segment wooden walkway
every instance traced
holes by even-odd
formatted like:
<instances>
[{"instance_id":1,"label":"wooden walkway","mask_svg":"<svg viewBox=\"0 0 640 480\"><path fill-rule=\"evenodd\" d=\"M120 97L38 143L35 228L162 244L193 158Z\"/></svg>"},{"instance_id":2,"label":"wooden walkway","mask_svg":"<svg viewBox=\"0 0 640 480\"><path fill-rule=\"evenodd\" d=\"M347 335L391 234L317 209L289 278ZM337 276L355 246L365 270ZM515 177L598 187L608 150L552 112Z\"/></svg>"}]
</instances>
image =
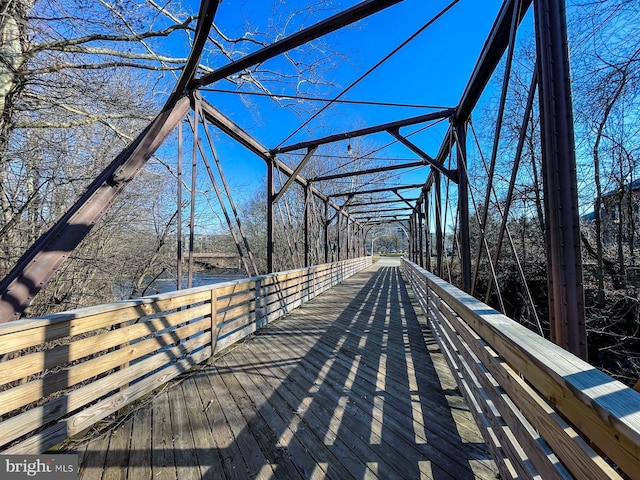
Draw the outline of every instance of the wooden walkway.
<instances>
[{"instance_id":1,"label":"wooden walkway","mask_svg":"<svg viewBox=\"0 0 640 480\"><path fill-rule=\"evenodd\" d=\"M212 364L186 375L113 427L74 449L80 455L81 479L178 479L265 478L402 479L427 478L439 479L496 478L496 469L486 452L482 439L422 316L416 314L396 262L382 261L323 294L245 342L232 348Z\"/></svg>"}]
</instances>

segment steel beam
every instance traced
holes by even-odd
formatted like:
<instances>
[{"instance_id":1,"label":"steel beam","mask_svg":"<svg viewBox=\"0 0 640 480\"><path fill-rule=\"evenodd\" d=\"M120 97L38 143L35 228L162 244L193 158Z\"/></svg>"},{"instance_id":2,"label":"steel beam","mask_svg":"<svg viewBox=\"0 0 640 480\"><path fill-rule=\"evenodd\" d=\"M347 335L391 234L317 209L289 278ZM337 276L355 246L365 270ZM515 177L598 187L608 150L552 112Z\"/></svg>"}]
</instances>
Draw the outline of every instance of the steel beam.
<instances>
[{"instance_id":1,"label":"steel beam","mask_svg":"<svg viewBox=\"0 0 640 480\"><path fill-rule=\"evenodd\" d=\"M390 130L396 130L403 127L440 119L450 117L455 113L455 109L446 109L440 111L413 117L405 119L347 132L332 135L309 141L302 142L286 146L279 147L271 151L274 154L285 153L306 148L311 148L330 143L387 131Z\"/></svg>"},{"instance_id":2,"label":"steel beam","mask_svg":"<svg viewBox=\"0 0 640 480\"><path fill-rule=\"evenodd\" d=\"M455 183L457 183L456 172L446 169L442 164L438 162L417 146L409 140L400 134L398 129L390 129L388 131L396 140L419 156L434 169L445 175L448 178Z\"/></svg>"},{"instance_id":3,"label":"steel beam","mask_svg":"<svg viewBox=\"0 0 640 480\"><path fill-rule=\"evenodd\" d=\"M208 85L253 66L264 62L272 58L327 34L358 21L402 1L403 0L369 0L360 3L348 9L276 42L199 78L192 81L195 87Z\"/></svg>"},{"instance_id":4,"label":"steel beam","mask_svg":"<svg viewBox=\"0 0 640 480\"><path fill-rule=\"evenodd\" d=\"M409 168L422 167L427 166L428 162L422 159L421 161L404 163L404 164L393 165L362 170L337 174L322 176L311 179L309 181L317 182L322 181L345 178L356 176L369 174L389 171Z\"/></svg>"},{"instance_id":5,"label":"steel beam","mask_svg":"<svg viewBox=\"0 0 640 480\"><path fill-rule=\"evenodd\" d=\"M465 124L470 118L471 113L502 57L509 43L509 36L513 15L514 5L520 2L521 8L516 20L519 26L533 0L523 0L519 2L515 0L506 0L503 5L490 32L487 40L481 52L480 56L456 110L455 119L455 125Z\"/></svg>"},{"instance_id":6,"label":"steel beam","mask_svg":"<svg viewBox=\"0 0 640 480\"><path fill-rule=\"evenodd\" d=\"M351 207L359 206L382 205L396 203L410 201L408 202L413 202L418 201L419 198L410 198L408 199L392 199L378 200L366 202L355 202L350 204Z\"/></svg>"},{"instance_id":7,"label":"steel beam","mask_svg":"<svg viewBox=\"0 0 640 480\"><path fill-rule=\"evenodd\" d=\"M462 290L468 293L471 293L471 244L469 214L469 184L467 172L466 124L456 126L456 141L457 151L456 156L459 182L458 183L459 238L459 250L461 266Z\"/></svg>"},{"instance_id":8,"label":"steel beam","mask_svg":"<svg viewBox=\"0 0 640 480\"><path fill-rule=\"evenodd\" d=\"M147 128L88 186L86 191L76 202L55 224L51 229L38 239L0 283L0 323L18 319L24 310L67 258L86 236L110 206L189 110L189 99L185 97L163 110Z\"/></svg>"},{"instance_id":9,"label":"steel beam","mask_svg":"<svg viewBox=\"0 0 640 480\"><path fill-rule=\"evenodd\" d=\"M414 184L410 185L385 187L384 188L367 190L346 192L342 193L334 193L327 196L331 198L336 197L356 195L369 194L387 192L398 190L411 189L417 189L422 187L422 184Z\"/></svg>"},{"instance_id":10,"label":"steel beam","mask_svg":"<svg viewBox=\"0 0 640 480\"><path fill-rule=\"evenodd\" d=\"M412 207L396 207L398 208L380 209L376 210L358 211L350 211L349 213L352 215L377 213L390 212L404 211L412 209ZM353 204L349 205L353 207Z\"/></svg>"},{"instance_id":11,"label":"steel beam","mask_svg":"<svg viewBox=\"0 0 640 480\"><path fill-rule=\"evenodd\" d=\"M576 163L568 53L565 2L561 0L535 0L535 20L539 75L539 100L541 115L541 127L543 178L547 252L549 305L551 340L579 357L586 359L587 353L583 280L578 205Z\"/></svg>"},{"instance_id":12,"label":"steel beam","mask_svg":"<svg viewBox=\"0 0 640 480\"><path fill-rule=\"evenodd\" d=\"M275 195L274 180L274 165L272 160L267 163L267 190L266 194L267 198L267 250L266 254L267 260L267 273L273 273L274 269L274 259L275 219L274 204L273 199Z\"/></svg>"},{"instance_id":13,"label":"steel beam","mask_svg":"<svg viewBox=\"0 0 640 480\"><path fill-rule=\"evenodd\" d=\"M304 157L296 168L285 182L285 183L280 189L274 198L274 202L278 202L280 198L284 195L293 182L297 179L301 172L304 167L311 158L316 150L316 148L309 148L306 153Z\"/></svg>"}]
</instances>

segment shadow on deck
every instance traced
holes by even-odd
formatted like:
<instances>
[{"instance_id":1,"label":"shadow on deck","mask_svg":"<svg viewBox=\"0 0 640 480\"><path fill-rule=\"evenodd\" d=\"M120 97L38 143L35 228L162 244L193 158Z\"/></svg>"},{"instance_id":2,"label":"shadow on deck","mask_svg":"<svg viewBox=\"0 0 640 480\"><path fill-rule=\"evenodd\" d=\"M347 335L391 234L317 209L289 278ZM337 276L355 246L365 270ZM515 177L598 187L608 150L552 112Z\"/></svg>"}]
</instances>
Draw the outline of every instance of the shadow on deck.
<instances>
[{"instance_id":1,"label":"shadow on deck","mask_svg":"<svg viewBox=\"0 0 640 480\"><path fill-rule=\"evenodd\" d=\"M383 260L314 299L241 344L228 350L212 364L183 376L115 427L75 449L80 455L80 478L180 479L218 478L403 478L496 478L496 468L488 456L481 436L423 317L418 314L394 260Z\"/></svg>"}]
</instances>

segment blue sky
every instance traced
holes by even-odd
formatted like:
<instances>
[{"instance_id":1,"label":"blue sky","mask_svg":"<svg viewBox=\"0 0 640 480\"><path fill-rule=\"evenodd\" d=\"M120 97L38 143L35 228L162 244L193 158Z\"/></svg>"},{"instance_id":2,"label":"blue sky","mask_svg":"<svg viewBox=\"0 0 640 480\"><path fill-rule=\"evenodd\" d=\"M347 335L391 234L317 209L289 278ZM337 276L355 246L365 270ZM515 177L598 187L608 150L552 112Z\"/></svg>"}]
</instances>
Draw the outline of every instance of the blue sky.
<instances>
[{"instance_id":1,"label":"blue sky","mask_svg":"<svg viewBox=\"0 0 640 480\"><path fill-rule=\"evenodd\" d=\"M453 107L459 100L502 2L497 0L461 0L441 18L341 98L345 99ZM336 67L323 73L321 86L309 89L311 95L332 98L374 65L448 5L449 1L405 0L348 28L327 36L325 40L327 47L340 55L331 55L321 64L321 69L334 62ZM281 107L268 98L250 97L252 104L249 109L237 95L205 92L206 99L270 149L277 146L309 117L313 108L320 108L323 103L313 103L304 114L296 114L293 110ZM371 106L337 105L328 109L306 128L284 143L287 144L427 113L434 109ZM240 196L254 190L266 173L264 162L222 135L218 137L217 147L229 181ZM272 25L282 25L286 18L273 18L272 2L251 2L247 0L225 0L220 4L215 22L228 35L242 35L246 20L260 30ZM444 123L411 138L432 156L436 154L446 127ZM290 23L286 33L292 34L303 24L308 25L359 2L334 2L334 9L320 12L315 15L302 15ZM379 152L380 156L388 158L417 159L403 147L396 145ZM397 183L422 183L428 174L428 167L402 175ZM366 138L368 148L389 143L392 139L386 133ZM286 86L272 83L272 88L285 94L295 94L296 83ZM286 69L281 59L277 58L265 63L264 68L270 70ZM236 89L230 82L220 81L212 88ZM417 127L407 127L402 134L410 134ZM287 1L287 8L291 10L293 2ZM302 5L308 5L307 1L297 1ZM302 91L309 86L300 84Z\"/></svg>"}]
</instances>

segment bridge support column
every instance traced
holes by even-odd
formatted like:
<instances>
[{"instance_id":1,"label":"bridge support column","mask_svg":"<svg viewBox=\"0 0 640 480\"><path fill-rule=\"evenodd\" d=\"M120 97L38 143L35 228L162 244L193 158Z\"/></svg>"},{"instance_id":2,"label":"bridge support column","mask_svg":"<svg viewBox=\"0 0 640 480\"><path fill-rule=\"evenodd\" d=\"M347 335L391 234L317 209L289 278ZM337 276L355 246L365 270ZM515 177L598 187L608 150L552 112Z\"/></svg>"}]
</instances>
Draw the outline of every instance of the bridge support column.
<instances>
[{"instance_id":1,"label":"bridge support column","mask_svg":"<svg viewBox=\"0 0 640 480\"><path fill-rule=\"evenodd\" d=\"M461 266L462 290L471 294L471 264L470 241L468 181L466 163L466 124L456 126L457 145L457 150L458 194L459 226L459 250Z\"/></svg>"},{"instance_id":2,"label":"bridge support column","mask_svg":"<svg viewBox=\"0 0 640 480\"><path fill-rule=\"evenodd\" d=\"M423 212L424 198L423 202L419 202L416 206L416 214L418 218L418 249L419 265L424 268L424 231Z\"/></svg>"},{"instance_id":3,"label":"bridge support column","mask_svg":"<svg viewBox=\"0 0 640 480\"><path fill-rule=\"evenodd\" d=\"M337 232L336 239L336 261L340 261L341 259L341 232L342 216L341 212L338 212L336 220L337 224L336 231Z\"/></svg>"},{"instance_id":4,"label":"bridge support column","mask_svg":"<svg viewBox=\"0 0 640 480\"><path fill-rule=\"evenodd\" d=\"M304 187L305 200L304 217L304 266L307 267L311 266L309 241L310 239L310 223L311 217L310 212L311 204L311 198L309 184Z\"/></svg>"},{"instance_id":5,"label":"bridge support column","mask_svg":"<svg viewBox=\"0 0 640 480\"><path fill-rule=\"evenodd\" d=\"M267 260L267 273L274 273L274 260L273 256L274 250L274 202L273 202L275 194L274 181L274 161L267 162L267 250L266 254Z\"/></svg>"},{"instance_id":6,"label":"bridge support column","mask_svg":"<svg viewBox=\"0 0 640 480\"><path fill-rule=\"evenodd\" d=\"M328 200L324 200L324 223L323 221L324 228L323 236L324 250L324 263L329 263L329 242L328 238L329 234L329 205Z\"/></svg>"},{"instance_id":7,"label":"bridge support column","mask_svg":"<svg viewBox=\"0 0 640 480\"><path fill-rule=\"evenodd\" d=\"M424 206L425 218L425 268L429 271L431 271L431 233L429 205L429 196L430 192L425 185L423 189Z\"/></svg>"},{"instance_id":8,"label":"bridge support column","mask_svg":"<svg viewBox=\"0 0 640 480\"><path fill-rule=\"evenodd\" d=\"M443 236L442 221L441 217L442 213L441 188L441 176L440 172L434 171L434 180L433 184L435 196L435 220L436 242L436 274L442 278L443 274Z\"/></svg>"},{"instance_id":9,"label":"bridge support column","mask_svg":"<svg viewBox=\"0 0 640 480\"><path fill-rule=\"evenodd\" d=\"M579 357L586 359L587 353L583 282L577 190L576 160L569 69L565 2L561 0L534 0L537 53L539 69L539 98L541 117L542 161L547 252L549 305L551 340Z\"/></svg>"}]
</instances>

